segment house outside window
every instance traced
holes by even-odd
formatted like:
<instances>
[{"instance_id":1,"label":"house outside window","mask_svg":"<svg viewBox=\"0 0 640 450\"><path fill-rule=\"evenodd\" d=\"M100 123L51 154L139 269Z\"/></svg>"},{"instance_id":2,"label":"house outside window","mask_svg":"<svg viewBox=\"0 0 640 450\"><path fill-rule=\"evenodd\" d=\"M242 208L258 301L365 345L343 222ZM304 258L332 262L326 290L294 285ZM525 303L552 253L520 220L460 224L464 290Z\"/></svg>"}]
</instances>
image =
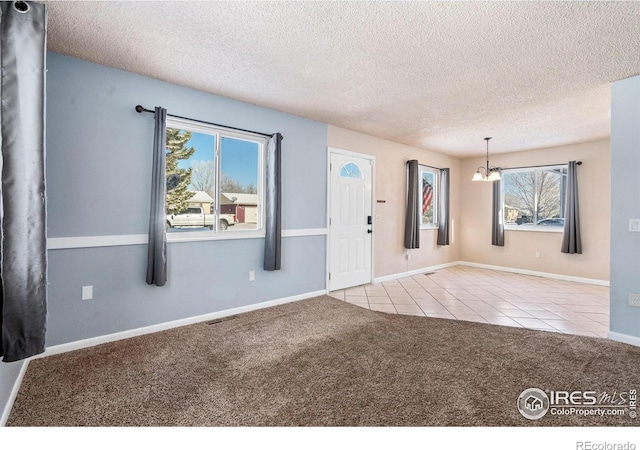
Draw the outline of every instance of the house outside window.
<instances>
[{"instance_id":1,"label":"house outside window","mask_svg":"<svg viewBox=\"0 0 640 450\"><path fill-rule=\"evenodd\" d=\"M422 198L421 205L421 228L437 228L437 221L438 177L439 175L437 170L423 165L419 166Z\"/></svg>"},{"instance_id":2,"label":"house outside window","mask_svg":"<svg viewBox=\"0 0 640 450\"><path fill-rule=\"evenodd\" d=\"M564 222L567 173L567 165L508 169L502 171L503 210L505 229L537 231L563 231Z\"/></svg>"},{"instance_id":3,"label":"house outside window","mask_svg":"<svg viewBox=\"0 0 640 450\"><path fill-rule=\"evenodd\" d=\"M179 233L198 233L206 235L261 233L263 229L264 151L267 141L252 135L180 119L167 119L166 158L167 191L166 198L166 228L170 237L178 238Z\"/></svg>"}]
</instances>

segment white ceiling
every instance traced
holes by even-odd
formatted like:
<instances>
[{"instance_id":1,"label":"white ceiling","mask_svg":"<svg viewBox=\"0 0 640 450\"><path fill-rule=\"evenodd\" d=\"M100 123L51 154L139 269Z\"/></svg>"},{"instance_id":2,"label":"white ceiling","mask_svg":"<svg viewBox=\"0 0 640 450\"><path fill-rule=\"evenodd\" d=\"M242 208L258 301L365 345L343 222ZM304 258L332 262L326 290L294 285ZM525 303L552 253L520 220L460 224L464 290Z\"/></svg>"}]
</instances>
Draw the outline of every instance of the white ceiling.
<instances>
[{"instance_id":1,"label":"white ceiling","mask_svg":"<svg viewBox=\"0 0 640 450\"><path fill-rule=\"evenodd\" d=\"M484 136L492 136L491 153L508 152L591 140L610 136L609 82L640 74L640 2L430 2L263 1L259 2L176 1L48 2L50 50L124 70L291 113L390 140L463 157L484 153ZM188 116L187 110L173 113Z\"/></svg>"}]
</instances>

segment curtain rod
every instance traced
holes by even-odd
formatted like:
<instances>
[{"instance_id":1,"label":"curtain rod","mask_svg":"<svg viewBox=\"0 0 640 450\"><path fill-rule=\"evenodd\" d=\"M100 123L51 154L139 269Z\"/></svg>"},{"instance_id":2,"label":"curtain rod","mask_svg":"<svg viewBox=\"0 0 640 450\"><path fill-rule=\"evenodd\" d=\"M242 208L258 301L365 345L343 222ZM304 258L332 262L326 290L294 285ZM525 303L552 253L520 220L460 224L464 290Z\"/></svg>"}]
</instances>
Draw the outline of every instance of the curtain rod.
<instances>
[{"instance_id":1,"label":"curtain rod","mask_svg":"<svg viewBox=\"0 0 640 450\"><path fill-rule=\"evenodd\" d=\"M427 167L433 169L438 170L440 171L444 169L440 168L424 164L423 164L418 161L418 163L419 165ZM408 165L410 161L406 161L406 165Z\"/></svg>"},{"instance_id":2,"label":"curtain rod","mask_svg":"<svg viewBox=\"0 0 640 450\"><path fill-rule=\"evenodd\" d=\"M550 167L561 166L566 164L567 163L562 163L560 164L553 164L541 165L531 166L513 167L509 167L503 168L505 167L499 167L500 170L511 170L522 169L535 168ZM577 160L576 165L582 165L582 161L578 161Z\"/></svg>"},{"instance_id":3,"label":"curtain rod","mask_svg":"<svg viewBox=\"0 0 640 450\"><path fill-rule=\"evenodd\" d=\"M243 132L259 135L267 137L271 137L274 135L265 133L224 125L185 117L171 114L167 114L167 116L180 119L192 121L205 124ZM155 114L155 111L147 109L140 105L136 105L135 110L139 113L147 112Z\"/></svg>"}]
</instances>

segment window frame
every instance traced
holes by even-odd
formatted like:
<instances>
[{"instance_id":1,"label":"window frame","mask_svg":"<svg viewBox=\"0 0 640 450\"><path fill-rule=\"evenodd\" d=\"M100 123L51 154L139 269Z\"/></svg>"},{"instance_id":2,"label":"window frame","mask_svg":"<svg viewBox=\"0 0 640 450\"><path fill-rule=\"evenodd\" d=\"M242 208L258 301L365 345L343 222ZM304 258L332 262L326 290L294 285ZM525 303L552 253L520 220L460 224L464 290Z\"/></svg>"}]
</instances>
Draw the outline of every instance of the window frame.
<instances>
[{"instance_id":1,"label":"window frame","mask_svg":"<svg viewBox=\"0 0 640 450\"><path fill-rule=\"evenodd\" d=\"M215 140L214 163L216 177L215 190L215 213L214 222L216 227L212 230L188 230L178 233L167 233L167 242L183 242L213 240L226 240L260 238L265 238L265 219L264 208L266 173L265 156L268 138L258 135L203 123L182 118L166 117L166 128L185 130L213 136ZM257 229L236 230L231 227L224 231L219 230L221 183L221 149L222 138L228 138L256 143L258 147L258 176L256 188L258 197L257 212Z\"/></svg>"},{"instance_id":2,"label":"window frame","mask_svg":"<svg viewBox=\"0 0 640 450\"><path fill-rule=\"evenodd\" d=\"M514 168L515 169L502 169L502 176L500 181L501 185L501 213L505 231L518 231L531 232L554 233L564 233L564 226L553 227L537 225L538 220L552 219L549 218L537 219L538 202L537 193L534 201L535 203L533 214L534 216L531 226L522 227L521 225L513 224L508 224L505 220L506 209L505 198L506 191L505 186L505 176L510 173L529 172L535 172L553 169L564 169L568 172L568 164L555 164L557 165L534 166ZM534 192L537 192L537 186L538 178L536 175L536 185L534 185Z\"/></svg>"},{"instance_id":3,"label":"window frame","mask_svg":"<svg viewBox=\"0 0 640 450\"><path fill-rule=\"evenodd\" d=\"M438 211L440 206L439 203L439 184L440 170L424 165L419 165L420 194L421 201L420 202L420 229L438 229ZM434 181L433 190L433 198L432 202L433 208L433 222L429 223L422 223L422 207L423 203L422 199L423 185L423 173L426 172L433 174Z\"/></svg>"}]
</instances>

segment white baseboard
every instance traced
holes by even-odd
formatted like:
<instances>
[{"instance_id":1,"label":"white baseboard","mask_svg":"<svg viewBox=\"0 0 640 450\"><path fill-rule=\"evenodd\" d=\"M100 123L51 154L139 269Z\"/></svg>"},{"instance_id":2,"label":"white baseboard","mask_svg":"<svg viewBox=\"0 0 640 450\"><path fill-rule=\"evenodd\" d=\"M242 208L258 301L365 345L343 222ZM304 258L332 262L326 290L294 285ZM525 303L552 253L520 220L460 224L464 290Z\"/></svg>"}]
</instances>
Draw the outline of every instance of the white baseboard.
<instances>
[{"instance_id":1,"label":"white baseboard","mask_svg":"<svg viewBox=\"0 0 640 450\"><path fill-rule=\"evenodd\" d=\"M382 282L389 281L409 276L417 275L437 270L455 266L459 264L459 262L450 262L452 263L447 263L428 267L417 269L410 271L380 277L374 278L374 283L378 283Z\"/></svg>"},{"instance_id":2,"label":"white baseboard","mask_svg":"<svg viewBox=\"0 0 640 450\"><path fill-rule=\"evenodd\" d=\"M604 286L610 286L609 281L605 280L594 279L536 271L500 266L499 266L463 261L455 261L453 262L417 269L410 271L374 278L374 283L389 281L408 276L418 275L424 273L441 269L460 265L506 272L568 281Z\"/></svg>"},{"instance_id":3,"label":"white baseboard","mask_svg":"<svg viewBox=\"0 0 640 450\"><path fill-rule=\"evenodd\" d=\"M520 269L501 266L490 265L478 263L462 261L458 261L454 265L460 265L481 268L512 273L542 277L546 278L590 284L604 286L609 286L610 282L606 280L593 279L573 276L564 275L552 273L533 271L524 269Z\"/></svg>"},{"instance_id":4,"label":"white baseboard","mask_svg":"<svg viewBox=\"0 0 640 450\"><path fill-rule=\"evenodd\" d=\"M327 294L325 290L320 290L293 296L235 308L177 320L101 336L48 347L45 352L32 358L40 358L103 344L133 337L157 332L201 322L220 318L256 310L288 303Z\"/></svg>"},{"instance_id":5,"label":"white baseboard","mask_svg":"<svg viewBox=\"0 0 640 450\"><path fill-rule=\"evenodd\" d=\"M620 342L640 347L640 337L633 336L614 332L608 332L608 338L614 341Z\"/></svg>"},{"instance_id":6,"label":"white baseboard","mask_svg":"<svg viewBox=\"0 0 640 450\"><path fill-rule=\"evenodd\" d=\"M0 427L5 427L7 422L14 403L20 388L23 379L27 369L29 361L28 360L24 360L18 376L15 382L10 395L8 399L6 404L4 405L4 409L0 418Z\"/></svg>"}]
</instances>

